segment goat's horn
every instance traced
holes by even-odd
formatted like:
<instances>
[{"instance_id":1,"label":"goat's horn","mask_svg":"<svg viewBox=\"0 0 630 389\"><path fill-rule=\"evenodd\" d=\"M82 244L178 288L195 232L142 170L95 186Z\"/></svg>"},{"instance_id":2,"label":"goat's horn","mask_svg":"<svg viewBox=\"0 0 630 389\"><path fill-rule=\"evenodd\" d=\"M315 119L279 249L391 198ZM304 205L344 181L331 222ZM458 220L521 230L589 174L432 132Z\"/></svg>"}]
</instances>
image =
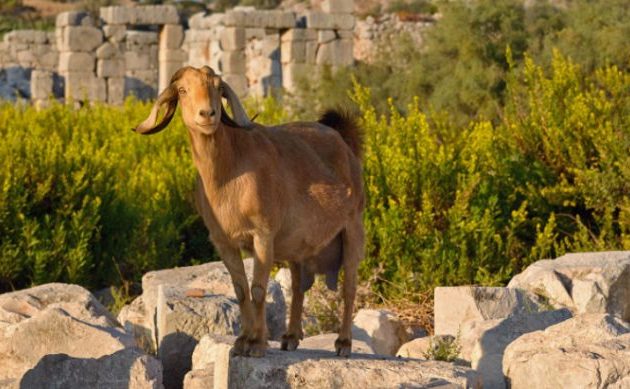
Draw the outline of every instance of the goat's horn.
<instances>
[{"instance_id":1,"label":"goat's horn","mask_svg":"<svg viewBox=\"0 0 630 389\"><path fill-rule=\"evenodd\" d=\"M222 81L223 97L225 97L234 117L234 122L243 128L247 128L252 126L252 122L247 115L241 103L236 94L229 86L225 81Z\"/></svg>"},{"instance_id":2,"label":"goat's horn","mask_svg":"<svg viewBox=\"0 0 630 389\"><path fill-rule=\"evenodd\" d=\"M147 119L135 128L135 131L144 135L154 134L164 129L170 122L176 110L177 104L177 91L171 86L169 86L161 93L153 107ZM157 125L156 123L159 111L163 104L167 104L167 110L162 120Z\"/></svg>"}]
</instances>

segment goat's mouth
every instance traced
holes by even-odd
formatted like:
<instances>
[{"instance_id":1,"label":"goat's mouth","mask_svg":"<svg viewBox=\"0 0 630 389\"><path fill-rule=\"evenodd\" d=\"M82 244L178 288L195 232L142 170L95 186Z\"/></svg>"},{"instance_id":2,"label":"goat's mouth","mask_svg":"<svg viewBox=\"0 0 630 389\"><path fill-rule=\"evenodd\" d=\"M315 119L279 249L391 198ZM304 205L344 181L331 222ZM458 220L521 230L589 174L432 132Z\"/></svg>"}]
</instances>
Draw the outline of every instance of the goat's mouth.
<instances>
[{"instance_id":1,"label":"goat's mouth","mask_svg":"<svg viewBox=\"0 0 630 389\"><path fill-rule=\"evenodd\" d=\"M216 124L214 120L210 120L212 121L202 121L204 122L195 121L195 125L202 128L210 128L215 126Z\"/></svg>"}]
</instances>

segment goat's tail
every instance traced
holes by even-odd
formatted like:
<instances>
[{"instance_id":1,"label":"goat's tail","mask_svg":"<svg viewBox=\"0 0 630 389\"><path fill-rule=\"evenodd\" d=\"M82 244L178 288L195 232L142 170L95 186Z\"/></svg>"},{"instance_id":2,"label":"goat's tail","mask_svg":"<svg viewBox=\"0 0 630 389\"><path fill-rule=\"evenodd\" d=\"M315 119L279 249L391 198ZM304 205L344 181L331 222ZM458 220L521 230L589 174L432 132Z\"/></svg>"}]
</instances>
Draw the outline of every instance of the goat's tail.
<instances>
[{"instance_id":1,"label":"goat's tail","mask_svg":"<svg viewBox=\"0 0 630 389\"><path fill-rule=\"evenodd\" d=\"M358 125L354 116L345 110L337 109L329 109L322 115L318 122L334 129L339 132L345 142L351 149L357 158L361 159L363 154L363 134L361 129Z\"/></svg>"}]
</instances>

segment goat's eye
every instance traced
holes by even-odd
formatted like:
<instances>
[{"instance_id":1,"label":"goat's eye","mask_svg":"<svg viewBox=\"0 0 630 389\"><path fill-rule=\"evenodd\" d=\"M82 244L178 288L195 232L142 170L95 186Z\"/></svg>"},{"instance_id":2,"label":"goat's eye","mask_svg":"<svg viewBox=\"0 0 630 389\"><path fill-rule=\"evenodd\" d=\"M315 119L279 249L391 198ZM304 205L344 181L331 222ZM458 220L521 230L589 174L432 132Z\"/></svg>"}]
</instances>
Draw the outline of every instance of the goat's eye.
<instances>
[{"instance_id":1,"label":"goat's eye","mask_svg":"<svg viewBox=\"0 0 630 389\"><path fill-rule=\"evenodd\" d=\"M185 95L187 93L185 88L182 87L178 89L179 94L181 95Z\"/></svg>"}]
</instances>

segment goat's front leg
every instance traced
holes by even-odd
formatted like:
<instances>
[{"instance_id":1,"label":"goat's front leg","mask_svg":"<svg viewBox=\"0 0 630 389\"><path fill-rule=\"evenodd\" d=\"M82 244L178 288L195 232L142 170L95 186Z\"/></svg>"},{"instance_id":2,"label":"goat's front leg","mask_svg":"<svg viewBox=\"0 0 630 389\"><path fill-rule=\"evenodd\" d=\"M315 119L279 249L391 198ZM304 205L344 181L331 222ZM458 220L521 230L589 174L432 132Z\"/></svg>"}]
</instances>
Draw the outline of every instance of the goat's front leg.
<instances>
[{"instance_id":1,"label":"goat's front leg","mask_svg":"<svg viewBox=\"0 0 630 389\"><path fill-rule=\"evenodd\" d=\"M273 263L273 236L260 236L258 235L254 237L254 258L255 258L251 292L254 310L254 318L251 336L248 340L248 355L255 357L259 357L264 356L267 346L267 331L265 307L265 301L268 282L270 273Z\"/></svg>"},{"instance_id":2,"label":"goat's front leg","mask_svg":"<svg viewBox=\"0 0 630 389\"><path fill-rule=\"evenodd\" d=\"M241 314L241 330L234 346L234 351L236 355L246 355L248 347L247 341L252 335L252 330L254 322L252 302L250 298L247 276L245 271L244 264L241 258L239 250L228 245L215 242L215 246L222 260L229 272L231 277L236 297L238 301Z\"/></svg>"},{"instance_id":3,"label":"goat's front leg","mask_svg":"<svg viewBox=\"0 0 630 389\"><path fill-rule=\"evenodd\" d=\"M281 346L282 350L294 351L303 337L302 324L302 316L304 297L304 293L301 287L301 270L302 264L290 262L292 296L291 301L289 323L287 333L282 338Z\"/></svg>"},{"instance_id":4,"label":"goat's front leg","mask_svg":"<svg viewBox=\"0 0 630 389\"><path fill-rule=\"evenodd\" d=\"M335 343L335 347L337 355L345 357L349 357L351 353L352 339L351 331L353 310L356 291L358 265L364 254L364 231L360 213L346 227L342 233L343 245L343 266L344 272L343 289L344 309L341 327L339 332L339 336Z\"/></svg>"}]
</instances>

